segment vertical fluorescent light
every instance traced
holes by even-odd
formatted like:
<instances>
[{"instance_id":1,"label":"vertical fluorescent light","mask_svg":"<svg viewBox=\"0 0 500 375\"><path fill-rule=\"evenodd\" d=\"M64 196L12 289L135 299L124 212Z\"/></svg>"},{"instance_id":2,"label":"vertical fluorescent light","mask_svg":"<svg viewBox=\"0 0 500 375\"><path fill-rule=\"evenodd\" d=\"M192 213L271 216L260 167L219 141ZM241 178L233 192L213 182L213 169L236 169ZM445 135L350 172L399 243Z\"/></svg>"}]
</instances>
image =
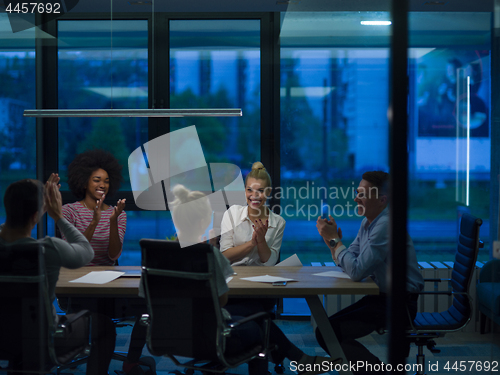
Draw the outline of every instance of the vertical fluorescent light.
<instances>
[{"instance_id":1,"label":"vertical fluorescent light","mask_svg":"<svg viewBox=\"0 0 500 375\"><path fill-rule=\"evenodd\" d=\"M467 158L466 181L466 206L469 206L469 187L470 181L469 177L470 161L470 76L467 76Z\"/></svg>"}]
</instances>

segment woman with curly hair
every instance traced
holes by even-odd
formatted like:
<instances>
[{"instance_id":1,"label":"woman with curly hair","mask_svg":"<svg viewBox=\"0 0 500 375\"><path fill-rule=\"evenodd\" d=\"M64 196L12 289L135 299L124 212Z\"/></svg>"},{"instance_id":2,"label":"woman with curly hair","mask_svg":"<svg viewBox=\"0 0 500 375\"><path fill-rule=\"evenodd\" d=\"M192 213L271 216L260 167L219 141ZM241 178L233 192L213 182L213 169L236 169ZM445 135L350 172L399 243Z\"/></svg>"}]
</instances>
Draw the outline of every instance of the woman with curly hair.
<instances>
[{"instance_id":1,"label":"woman with curly hair","mask_svg":"<svg viewBox=\"0 0 500 375\"><path fill-rule=\"evenodd\" d=\"M114 265L121 254L126 227L125 199L119 199L116 206L109 206L104 203L105 198L114 194L119 188L122 180L121 171L122 167L112 154L104 150L94 149L77 155L68 168L68 186L78 201L63 206L63 216L79 230L83 233L94 249L95 256L88 265Z\"/></svg>"}]
</instances>

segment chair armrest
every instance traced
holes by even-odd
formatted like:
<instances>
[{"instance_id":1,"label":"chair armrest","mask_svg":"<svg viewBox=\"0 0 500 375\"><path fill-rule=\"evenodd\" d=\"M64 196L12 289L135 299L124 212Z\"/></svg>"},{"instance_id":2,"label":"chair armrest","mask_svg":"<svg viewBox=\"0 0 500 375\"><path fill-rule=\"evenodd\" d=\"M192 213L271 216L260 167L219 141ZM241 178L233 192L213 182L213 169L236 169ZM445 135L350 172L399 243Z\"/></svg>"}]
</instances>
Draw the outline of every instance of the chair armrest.
<instances>
[{"instance_id":1,"label":"chair armrest","mask_svg":"<svg viewBox=\"0 0 500 375\"><path fill-rule=\"evenodd\" d=\"M451 295L454 293L451 291L426 291L424 292L420 292L417 294L422 295Z\"/></svg>"},{"instance_id":2,"label":"chair armrest","mask_svg":"<svg viewBox=\"0 0 500 375\"><path fill-rule=\"evenodd\" d=\"M424 282L442 282L446 281L450 282L451 280L451 279L435 278L426 278L425 277Z\"/></svg>"},{"instance_id":3,"label":"chair armrest","mask_svg":"<svg viewBox=\"0 0 500 375\"><path fill-rule=\"evenodd\" d=\"M456 294L465 295L469 296L469 293L465 292L449 291L424 291L417 294L422 295L452 295Z\"/></svg>"},{"instance_id":4,"label":"chair armrest","mask_svg":"<svg viewBox=\"0 0 500 375\"><path fill-rule=\"evenodd\" d=\"M85 316L90 316L90 311L88 310L82 310L77 313L66 315L62 315L66 317L66 319L57 326L61 326L59 327L67 326L71 326L71 324Z\"/></svg>"},{"instance_id":5,"label":"chair armrest","mask_svg":"<svg viewBox=\"0 0 500 375\"><path fill-rule=\"evenodd\" d=\"M258 312L260 313L253 314L240 320L239 321L228 324L229 327L234 328L235 328L250 321L253 321L258 319L261 318L265 320L270 320L269 314L265 312Z\"/></svg>"},{"instance_id":6,"label":"chair armrest","mask_svg":"<svg viewBox=\"0 0 500 375\"><path fill-rule=\"evenodd\" d=\"M90 317L90 310L82 310L77 313L66 315L62 315L56 327L55 326L54 337L57 338L64 338L72 332L72 325L79 320L84 317ZM90 327L90 318L88 321L88 327Z\"/></svg>"}]
</instances>

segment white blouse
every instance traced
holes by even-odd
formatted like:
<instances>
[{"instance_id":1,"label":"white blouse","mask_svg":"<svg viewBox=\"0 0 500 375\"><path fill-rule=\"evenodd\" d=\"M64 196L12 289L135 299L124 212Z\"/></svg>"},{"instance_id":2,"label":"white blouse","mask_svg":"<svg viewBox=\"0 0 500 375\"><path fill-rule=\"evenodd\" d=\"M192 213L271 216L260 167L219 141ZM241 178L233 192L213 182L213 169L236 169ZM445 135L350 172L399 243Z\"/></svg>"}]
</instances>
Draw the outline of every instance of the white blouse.
<instances>
[{"instance_id":1,"label":"white blouse","mask_svg":"<svg viewBox=\"0 0 500 375\"><path fill-rule=\"evenodd\" d=\"M253 224L248 215L248 206L233 205L224 213L221 225L221 230L220 251L222 252L250 241L254 230L252 226ZM285 227L285 219L269 210L269 224L267 232L265 236L266 242L271 251L271 255L267 262L261 262L258 253L257 245L254 247L249 254L242 259L233 263L232 266L274 266L278 259L284 231Z\"/></svg>"}]
</instances>

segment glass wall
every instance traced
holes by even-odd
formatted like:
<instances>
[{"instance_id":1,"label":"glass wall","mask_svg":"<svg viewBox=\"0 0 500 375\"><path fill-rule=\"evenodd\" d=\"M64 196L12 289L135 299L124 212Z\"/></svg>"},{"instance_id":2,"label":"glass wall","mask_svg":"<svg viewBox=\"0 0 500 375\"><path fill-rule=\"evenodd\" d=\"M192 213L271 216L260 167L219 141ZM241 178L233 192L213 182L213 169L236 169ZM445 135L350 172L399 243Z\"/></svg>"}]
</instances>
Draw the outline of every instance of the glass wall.
<instances>
[{"instance_id":1,"label":"glass wall","mask_svg":"<svg viewBox=\"0 0 500 375\"><path fill-rule=\"evenodd\" d=\"M59 109L101 109L122 108L143 109L148 107L148 22L144 20L98 20L94 21L58 21L58 71ZM67 167L76 155L89 149L100 148L111 152L120 162L122 166L123 181L120 190L131 191L128 164L128 155L148 140L148 118L82 118L59 118L59 171L63 190L67 190ZM171 227L168 221L168 212L156 212L127 211L127 228L122 256L118 259L121 265L140 264L139 239L144 237L163 238ZM122 197L117 193L110 203Z\"/></svg>"},{"instance_id":2,"label":"glass wall","mask_svg":"<svg viewBox=\"0 0 500 375\"><path fill-rule=\"evenodd\" d=\"M260 20L170 20L170 108L242 108L243 117L173 118L169 121L171 131L192 125L196 126L207 162L222 162L233 163L239 166L245 174L250 170L252 163L260 159L260 72L261 68L260 51Z\"/></svg>"},{"instance_id":3,"label":"glass wall","mask_svg":"<svg viewBox=\"0 0 500 375\"><path fill-rule=\"evenodd\" d=\"M410 13L410 53L409 68L410 85L409 100L410 106L409 129L410 196L409 203L410 233L415 243L419 259L425 261L454 261L459 219L465 211L483 219L481 237L486 247L479 252L478 260L487 260L489 255L490 177L490 133L491 63L490 13L418 13Z\"/></svg>"},{"instance_id":4,"label":"glass wall","mask_svg":"<svg viewBox=\"0 0 500 375\"><path fill-rule=\"evenodd\" d=\"M124 20L100 21L58 21L58 71L59 109L101 109L122 108L143 109L148 107L148 51L147 20ZM75 155L89 149L98 148L109 150L123 164L124 181L121 190L130 190L130 181L128 174L127 162L129 154L147 140L147 118L59 118L59 167L63 189L67 189L66 180L67 167L71 162Z\"/></svg>"},{"instance_id":5,"label":"glass wall","mask_svg":"<svg viewBox=\"0 0 500 375\"><path fill-rule=\"evenodd\" d=\"M331 256L317 232L316 223L318 216L331 215L337 218L347 244L357 235L361 218L357 214L353 200L362 172L369 170L388 170L388 121L387 117L388 99L390 26L362 26L359 21L389 19L389 13L319 13L309 12L305 13L288 13L283 16L280 36L281 56L281 201L282 215L287 221L281 258L297 253L304 265L313 262L331 262Z\"/></svg>"},{"instance_id":6,"label":"glass wall","mask_svg":"<svg viewBox=\"0 0 500 375\"><path fill-rule=\"evenodd\" d=\"M364 20L389 20L389 14L381 12L351 13L296 13L283 15L280 35L281 55L281 210L287 222L283 248L283 258L296 252L305 264L313 262L331 262L330 254L319 237L315 225L318 216L332 214L343 229L345 243L350 243L357 233L361 219L354 211L354 191L366 170L388 170L388 99L390 26L362 26ZM481 232L487 246L480 252L479 261L488 259L490 168L490 13L416 13L410 14L409 89L409 161L410 169L408 229L415 244L419 261L454 261L459 218L464 211L484 219Z\"/></svg>"},{"instance_id":7,"label":"glass wall","mask_svg":"<svg viewBox=\"0 0 500 375\"><path fill-rule=\"evenodd\" d=\"M240 167L244 177L250 170L253 162L260 160L261 76L260 20L250 19L221 19L217 20L170 20L169 26L170 56L170 108L241 108L243 117L222 117L170 118L170 130L175 131L194 124L203 150L206 163L230 163ZM220 222L222 218L216 215L213 220L213 228L216 234L220 232ZM219 177L211 175L212 183Z\"/></svg>"},{"instance_id":8,"label":"glass wall","mask_svg":"<svg viewBox=\"0 0 500 375\"><path fill-rule=\"evenodd\" d=\"M33 28L16 33L12 32L7 14L0 14L0 194L2 201L6 189L9 184L20 179L29 178L36 178L36 122L34 118L23 118L23 110L36 108L35 93L35 32ZM5 222L5 210L2 203L0 207L0 223ZM36 227L32 234L36 237ZM48 34L43 37L50 37Z\"/></svg>"},{"instance_id":9,"label":"glass wall","mask_svg":"<svg viewBox=\"0 0 500 375\"><path fill-rule=\"evenodd\" d=\"M287 12L281 15L280 35L281 185L279 191L281 213L287 222L282 258L297 252L305 264L331 261L318 237L314 222L318 216L332 213L339 218L348 242L354 238L360 219L354 211L353 194L363 171L377 169L388 170L387 123L390 26L361 26L363 20L387 20L387 12ZM487 260L489 252L491 125L491 13L470 13L412 12L410 17L409 102L409 153L410 175L409 228L421 260L453 260L459 216L464 212L471 212L484 220L481 232L486 244L478 259ZM253 161L260 160L261 26L258 19L169 19L169 80L171 108L243 108L242 118L177 118L170 121L171 131L196 124L207 162L227 162L237 164L246 175ZM148 108L148 25L146 20L82 21L58 21L59 108ZM4 119L0 126L1 191L13 179L35 176L35 148L24 145L34 143L34 120L21 117L23 108L35 108L34 79L34 29L12 34L7 17L3 14L0 67L4 91L0 98ZM66 191L66 169L76 154L90 148L107 148L122 162L125 181L121 190L130 191L127 163L128 153L148 141L147 118L60 118L59 123L59 171ZM155 222L154 236L167 237L176 233L171 223L156 227L156 220L169 220L169 213L129 212L129 219L145 217L143 225L149 228ZM126 241L138 240L130 224Z\"/></svg>"}]
</instances>

